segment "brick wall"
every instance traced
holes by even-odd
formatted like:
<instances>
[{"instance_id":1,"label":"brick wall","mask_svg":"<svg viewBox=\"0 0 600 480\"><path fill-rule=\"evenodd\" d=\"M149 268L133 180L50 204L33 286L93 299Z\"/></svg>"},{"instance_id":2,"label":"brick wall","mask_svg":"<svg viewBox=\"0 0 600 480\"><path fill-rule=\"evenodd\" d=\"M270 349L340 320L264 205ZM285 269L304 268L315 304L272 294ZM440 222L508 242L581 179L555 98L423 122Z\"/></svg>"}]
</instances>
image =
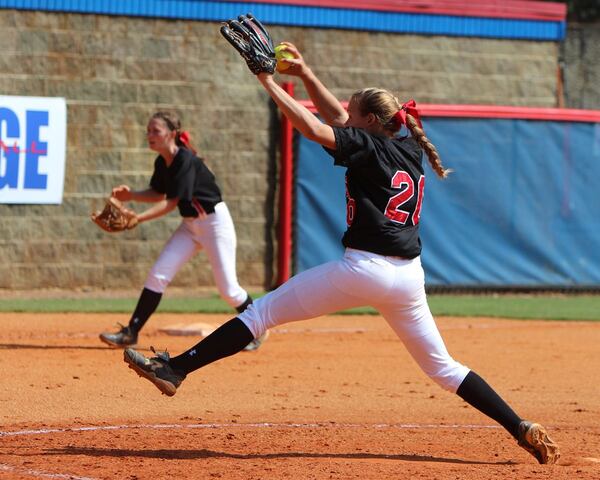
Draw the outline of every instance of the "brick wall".
<instances>
[{"instance_id":1,"label":"brick wall","mask_svg":"<svg viewBox=\"0 0 600 480\"><path fill-rule=\"evenodd\" d=\"M233 50L222 40L216 23L3 10L0 21L0 95L59 96L67 98L68 114L67 162L63 205L0 205L0 288L139 287L167 238L180 222L177 214L141 225L139 229L119 235L106 235L89 222L89 213L115 185L126 183L137 189L147 186L155 155L145 146L145 126L150 115L158 108L174 108L183 117L183 122L218 179L235 222L238 236L238 272L242 285L269 286L273 279L274 233L277 215L275 201L277 149L276 124L268 97ZM357 87L380 86L396 91L401 99L413 98L422 103L474 103L555 107L557 48L556 43L420 36L272 27L274 39L294 41L305 53L306 59L337 96L347 98ZM206 259L202 253L179 273L173 284L180 286L208 286L214 284ZM298 85L298 97L306 96Z\"/></svg>"}]
</instances>

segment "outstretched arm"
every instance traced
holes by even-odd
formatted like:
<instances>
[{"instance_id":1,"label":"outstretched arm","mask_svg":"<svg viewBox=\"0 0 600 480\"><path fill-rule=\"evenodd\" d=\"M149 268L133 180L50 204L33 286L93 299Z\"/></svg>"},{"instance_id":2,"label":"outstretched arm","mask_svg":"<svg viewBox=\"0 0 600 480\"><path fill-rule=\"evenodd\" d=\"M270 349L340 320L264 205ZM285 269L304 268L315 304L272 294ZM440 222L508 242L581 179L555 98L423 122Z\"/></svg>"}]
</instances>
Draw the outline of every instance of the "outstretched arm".
<instances>
[{"instance_id":1,"label":"outstretched arm","mask_svg":"<svg viewBox=\"0 0 600 480\"><path fill-rule=\"evenodd\" d=\"M151 188L146 189L138 191L132 191L132 200L134 201L146 203L154 203L159 202L165 198L164 194L157 192Z\"/></svg>"},{"instance_id":2,"label":"outstretched arm","mask_svg":"<svg viewBox=\"0 0 600 480\"><path fill-rule=\"evenodd\" d=\"M165 194L156 192L154 189L150 188L144 190L136 191L131 190L128 185L120 185L112 189L111 195L121 201L132 201L148 203L155 203L165 199Z\"/></svg>"},{"instance_id":3,"label":"outstretched arm","mask_svg":"<svg viewBox=\"0 0 600 480\"><path fill-rule=\"evenodd\" d=\"M257 75L258 79L282 112L290 121L294 127L303 135L310 140L314 141L330 149L335 149L336 145L334 133L332 127L319 121L310 111L295 100L276 83L271 74L265 73L261 73Z\"/></svg>"},{"instance_id":4,"label":"outstretched arm","mask_svg":"<svg viewBox=\"0 0 600 480\"><path fill-rule=\"evenodd\" d=\"M137 215L138 222L143 222L151 220L165 215L174 210L178 203L179 199L175 198L169 199L164 198L157 202L153 206L141 213Z\"/></svg>"},{"instance_id":5,"label":"outstretched arm","mask_svg":"<svg viewBox=\"0 0 600 480\"><path fill-rule=\"evenodd\" d=\"M308 66L297 48L291 42L281 42L286 46L285 50L291 53L295 57L284 61L291 66L279 73L297 76L302 80L308 94L320 115L327 124L333 126L343 126L348 118L348 113L339 101L325 86Z\"/></svg>"}]
</instances>

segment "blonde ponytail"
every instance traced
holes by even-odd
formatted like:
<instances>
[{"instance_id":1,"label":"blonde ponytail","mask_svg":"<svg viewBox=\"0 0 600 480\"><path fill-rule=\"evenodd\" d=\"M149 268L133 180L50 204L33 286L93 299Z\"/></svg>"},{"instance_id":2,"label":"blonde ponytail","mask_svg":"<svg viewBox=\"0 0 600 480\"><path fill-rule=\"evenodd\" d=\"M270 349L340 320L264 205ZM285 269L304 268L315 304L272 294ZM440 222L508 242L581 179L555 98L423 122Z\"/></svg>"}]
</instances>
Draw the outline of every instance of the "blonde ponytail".
<instances>
[{"instance_id":1,"label":"blonde ponytail","mask_svg":"<svg viewBox=\"0 0 600 480\"><path fill-rule=\"evenodd\" d=\"M438 151L425 134L421 126L417 108L414 100L410 100L403 105L398 100L392 93L385 89L373 88L365 88L354 93L350 100L356 102L362 115L373 113L384 129L392 135L397 134L405 123L412 136L425 152L433 170L441 178L446 178L452 170L443 168Z\"/></svg>"}]
</instances>

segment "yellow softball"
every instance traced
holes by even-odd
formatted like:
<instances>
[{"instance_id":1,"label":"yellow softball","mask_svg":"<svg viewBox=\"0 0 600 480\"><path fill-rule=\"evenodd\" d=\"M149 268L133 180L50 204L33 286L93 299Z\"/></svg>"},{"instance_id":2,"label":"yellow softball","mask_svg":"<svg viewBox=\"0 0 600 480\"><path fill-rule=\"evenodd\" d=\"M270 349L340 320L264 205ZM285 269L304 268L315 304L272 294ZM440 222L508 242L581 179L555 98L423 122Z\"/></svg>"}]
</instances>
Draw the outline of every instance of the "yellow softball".
<instances>
[{"instance_id":1,"label":"yellow softball","mask_svg":"<svg viewBox=\"0 0 600 480\"><path fill-rule=\"evenodd\" d=\"M275 47L275 54L277 61L276 69L279 73L287 69L292 65L288 63L280 61L283 59L288 59L295 58L291 52L287 51L287 47L283 44L280 44Z\"/></svg>"}]
</instances>

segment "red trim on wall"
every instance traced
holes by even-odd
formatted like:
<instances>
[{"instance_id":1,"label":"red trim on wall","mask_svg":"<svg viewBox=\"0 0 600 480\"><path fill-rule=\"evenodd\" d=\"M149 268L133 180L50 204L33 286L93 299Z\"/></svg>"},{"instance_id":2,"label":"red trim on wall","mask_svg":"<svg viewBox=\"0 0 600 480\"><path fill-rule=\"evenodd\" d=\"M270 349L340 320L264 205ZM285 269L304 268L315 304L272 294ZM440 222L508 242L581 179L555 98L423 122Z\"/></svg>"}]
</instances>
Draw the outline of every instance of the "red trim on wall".
<instances>
[{"instance_id":1,"label":"red trim on wall","mask_svg":"<svg viewBox=\"0 0 600 480\"><path fill-rule=\"evenodd\" d=\"M257 3L292 5L328 8L353 9L380 11L471 17L506 18L548 21L565 21L567 13L567 5L563 3L526 0L480 0L476 1L468 0L253 0Z\"/></svg>"},{"instance_id":2,"label":"red trim on wall","mask_svg":"<svg viewBox=\"0 0 600 480\"><path fill-rule=\"evenodd\" d=\"M506 106L464 105L446 105L427 104L418 106L420 112L425 116L446 117L489 118L506 118L540 120L555 121L590 122L595 123L600 121L600 111L592 110L549 108L516 107Z\"/></svg>"},{"instance_id":3,"label":"red trim on wall","mask_svg":"<svg viewBox=\"0 0 600 480\"><path fill-rule=\"evenodd\" d=\"M600 123L600 111L596 110L567 109L555 108L540 108L486 105L459 105L437 104L418 104L417 107L421 115L425 117L482 118L543 120L550 121L562 121L581 122ZM312 112L317 113L311 101L305 100L299 101ZM346 107L348 102L343 102Z\"/></svg>"}]
</instances>

